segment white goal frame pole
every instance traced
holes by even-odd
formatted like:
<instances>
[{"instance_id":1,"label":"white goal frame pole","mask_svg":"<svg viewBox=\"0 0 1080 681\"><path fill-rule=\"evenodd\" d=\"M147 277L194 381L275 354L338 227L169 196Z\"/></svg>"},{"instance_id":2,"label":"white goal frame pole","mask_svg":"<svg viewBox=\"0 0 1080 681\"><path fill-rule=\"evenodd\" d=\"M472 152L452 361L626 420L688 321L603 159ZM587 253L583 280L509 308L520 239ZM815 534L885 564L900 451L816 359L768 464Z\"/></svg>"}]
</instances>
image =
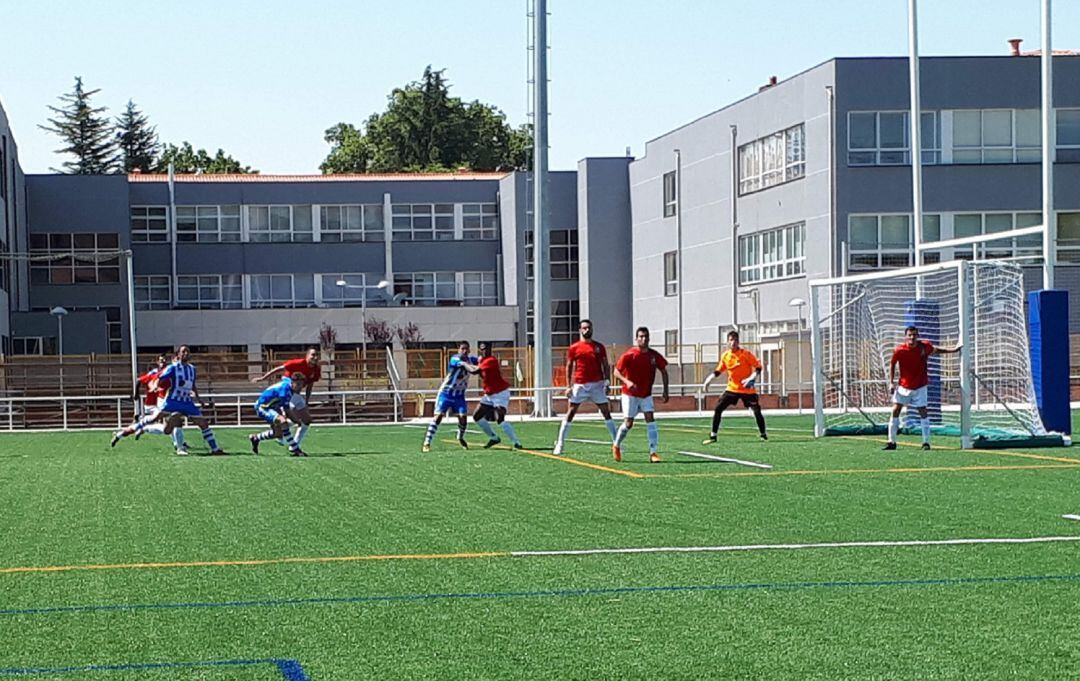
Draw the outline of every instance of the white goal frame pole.
<instances>
[{"instance_id":1,"label":"white goal frame pole","mask_svg":"<svg viewBox=\"0 0 1080 681\"><path fill-rule=\"evenodd\" d=\"M1041 77L1042 177L1042 207L1044 229L1043 240L1044 263L1043 268L1043 290L1054 289L1054 270L1056 262L1055 241L1055 228L1053 198L1053 162L1056 144L1056 131L1053 119L1052 45L1051 40L1051 0L1042 0L1041 25L1042 36Z\"/></svg>"},{"instance_id":2,"label":"white goal frame pole","mask_svg":"<svg viewBox=\"0 0 1080 681\"><path fill-rule=\"evenodd\" d=\"M922 169L921 154L922 150L920 77L918 49L917 0L909 0L909 63L910 109L909 117L910 131L910 147L912 183L912 217L914 256L914 265L922 265L923 213L922 180Z\"/></svg>"},{"instance_id":3,"label":"white goal frame pole","mask_svg":"<svg viewBox=\"0 0 1080 681\"><path fill-rule=\"evenodd\" d=\"M972 346L973 342L973 309L971 291L971 279L972 269L969 262L960 261L961 264L957 271L957 280L959 296L959 325L961 349L960 354L960 427L961 449L972 449L971 430L972 426L971 407L974 372L972 366L974 355Z\"/></svg>"},{"instance_id":4,"label":"white goal frame pole","mask_svg":"<svg viewBox=\"0 0 1080 681\"><path fill-rule=\"evenodd\" d=\"M809 299L811 323L812 382L814 394L814 431L815 437L823 437L825 429L824 404L823 341L821 327L821 312L818 297L813 289L814 281L810 281L811 287Z\"/></svg>"}]
</instances>

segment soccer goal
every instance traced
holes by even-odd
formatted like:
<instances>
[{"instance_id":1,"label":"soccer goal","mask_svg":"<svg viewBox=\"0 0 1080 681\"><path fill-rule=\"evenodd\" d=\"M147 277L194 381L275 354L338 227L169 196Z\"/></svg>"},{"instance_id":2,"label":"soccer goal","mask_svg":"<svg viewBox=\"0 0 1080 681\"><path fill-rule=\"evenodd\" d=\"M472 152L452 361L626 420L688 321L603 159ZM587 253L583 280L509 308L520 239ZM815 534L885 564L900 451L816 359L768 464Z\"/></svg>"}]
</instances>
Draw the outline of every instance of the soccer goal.
<instances>
[{"instance_id":1,"label":"soccer goal","mask_svg":"<svg viewBox=\"0 0 1080 681\"><path fill-rule=\"evenodd\" d=\"M889 365L894 348L904 341L905 327L918 326L921 338L942 346L963 345L960 353L935 355L930 358L929 412L933 430L938 434L960 436L964 448L1062 444L1062 437L1046 433L1036 405L1025 319L1023 272L1019 265L1009 262L963 260L810 282L816 435L885 434L891 407ZM918 423L913 413L902 421L903 432L918 433Z\"/></svg>"}]
</instances>

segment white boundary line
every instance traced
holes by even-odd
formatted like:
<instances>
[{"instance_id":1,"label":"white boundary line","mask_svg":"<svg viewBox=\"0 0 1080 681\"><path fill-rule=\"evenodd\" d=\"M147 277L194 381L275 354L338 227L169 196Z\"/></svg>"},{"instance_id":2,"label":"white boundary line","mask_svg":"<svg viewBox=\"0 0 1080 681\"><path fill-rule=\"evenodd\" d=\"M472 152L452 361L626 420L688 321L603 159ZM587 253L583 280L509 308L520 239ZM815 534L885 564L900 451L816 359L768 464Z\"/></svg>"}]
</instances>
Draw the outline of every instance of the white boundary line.
<instances>
[{"instance_id":1,"label":"white boundary line","mask_svg":"<svg viewBox=\"0 0 1080 681\"><path fill-rule=\"evenodd\" d=\"M571 442L588 444L603 445L611 446L611 441L604 441L587 439L583 439L567 438L567 441Z\"/></svg>"},{"instance_id":2,"label":"white boundary line","mask_svg":"<svg viewBox=\"0 0 1080 681\"><path fill-rule=\"evenodd\" d=\"M511 551L510 556L517 557L569 556L620 554L745 552L754 551L847 548L948 546L958 545L1015 544L1029 544L1071 542L1080 542L1079 536L1057 536L1017 538L976 538L933 540L863 541L796 544L772 544L709 546L613 548L568 550L530 551Z\"/></svg>"},{"instance_id":3,"label":"white boundary line","mask_svg":"<svg viewBox=\"0 0 1080 681\"><path fill-rule=\"evenodd\" d=\"M679 451L678 454L695 457L726 463L732 463L740 465L764 469L773 469L771 465L762 463L723 457L707 454L688 451Z\"/></svg>"},{"instance_id":4,"label":"white boundary line","mask_svg":"<svg viewBox=\"0 0 1080 681\"><path fill-rule=\"evenodd\" d=\"M1068 514L1067 514L1060 516L1064 519L1072 520L1076 521L1080 521L1080 515Z\"/></svg>"}]
</instances>

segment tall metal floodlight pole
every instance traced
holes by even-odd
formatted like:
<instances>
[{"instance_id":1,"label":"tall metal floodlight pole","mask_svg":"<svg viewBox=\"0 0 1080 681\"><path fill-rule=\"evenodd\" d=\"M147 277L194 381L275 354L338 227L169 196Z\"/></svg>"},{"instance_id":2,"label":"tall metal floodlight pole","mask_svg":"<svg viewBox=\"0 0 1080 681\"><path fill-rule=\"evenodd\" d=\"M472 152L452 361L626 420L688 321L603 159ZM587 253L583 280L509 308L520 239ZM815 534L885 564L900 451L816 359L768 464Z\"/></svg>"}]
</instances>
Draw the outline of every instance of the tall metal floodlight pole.
<instances>
[{"instance_id":1,"label":"tall metal floodlight pole","mask_svg":"<svg viewBox=\"0 0 1080 681\"><path fill-rule=\"evenodd\" d=\"M1041 118L1042 138L1042 191L1043 235L1043 289L1049 290L1054 288L1054 269L1056 262L1055 242L1056 226L1053 207L1053 160L1056 143L1056 131L1053 120L1052 48L1051 35L1051 0L1042 0L1041 28L1042 32L1041 76L1042 84Z\"/></svg>"},{"instance_id":2,"label":"tall metal floodlight pole","mask_svg":"<svg viewBox=\"0 0 1080 681\"><path fill-rule=\"evenodd\" d=\"M535 401L534 414L539 417L552 416L551 376L551 320L550 297L549 236L550 208L548 201L548 119L547 42L546 31L547 19L546 0L535 0L533 22L534 96L533 213L534 281L533 311L534 321L534 377Z\"/></svg>"},{"instance_id":3,"label":"tall metal floodlight pole","mask_svg":"<svg viewBox=\"0 0 1080 681\"><path fill-rule=\"evenodd\" d=\"M909 72L910 94L910 150L912 174L912 219L915 266L922 265L923 210L922 191L922 168L921 155L922 149L920 75L918 51L917 0L909 0Z\"/></svg>"}]
</instances>

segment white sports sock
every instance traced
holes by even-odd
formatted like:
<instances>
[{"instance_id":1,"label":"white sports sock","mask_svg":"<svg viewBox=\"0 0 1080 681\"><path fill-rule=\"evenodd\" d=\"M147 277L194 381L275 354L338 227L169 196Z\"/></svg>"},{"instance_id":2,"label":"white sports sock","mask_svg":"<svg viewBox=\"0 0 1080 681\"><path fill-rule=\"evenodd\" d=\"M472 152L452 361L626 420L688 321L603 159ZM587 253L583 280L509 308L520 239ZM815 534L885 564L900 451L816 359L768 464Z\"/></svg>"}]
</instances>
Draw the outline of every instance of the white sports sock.
<instances>
[{"instance_id":1,"label":"white sports sock","mask_svg":"<svg viewBox=\"0 0 1080 681\"><path fill-rule=\"evenodd\" d=\"M504 420L501 425L502 429L510 439L514 445L520 445L520 442L513 427L510 422Z\"/></svg>"},{"instance_id":2,"label":"white sports sock","mask_svg":"<svg viewBox=\"0 0 1080 681\"><path fill-rule=\"evenodd\" d=\"M477 426L491 439L498 439L490 423L487 419L480 419L476 421Z\"/></svg>"},{"instance_id":3,"label":"white sports sock","mask_svg":"<svg viewBox=\"0 0 1080 681\"><path fill-rule=\"evenodd\" d=\"M565 440L570 428L571 422L565 419L561 423L556 443L556 447L561 449L564 444Z\"/></svg>"},{"instance_id":4,"label":"white sports sock","mask_svg":"<svg viewBox=\"0 0 1080 681\"><path fill-rule=\"evenodd\" d=\"M171 434L174 445L176 449L182 449L185 445L184 436L181 428L175 428Z\"/></svg>"},{"instance_id":5,"label":"white sports sock","mask_svg":"<svg viewBox=\"0 0 1080 681\"><path fill-rule=\"evenodd\" d=\"M606 425L613 442L614 443L616 442L617 434L617 428L613 419L608 419L605 421L605 425Z\"/></svg>"},{"instance_id":6,"label":"white sports sock","mask_svg":"<svg viewBox=\"0 0 1080 681\"><path fill-rule=\"evenodd\" d=\"M616 435L615 440L615 445L620 446L625 439L629 432L629 429L624 422L619 428Z\"/></svg>"},{"instance_id":7,"label":"white sports sock","mask_svg":"<svg viewBox=\"0 0 1080 681\"><path fill-rule=\"evenodd\" d=\"M899 429L899 417L890 417L888 424L888 441L891 443L896 443L897 436Z\"/></svg>"},{"instance_id":8,"label":"white sports sock","mask_svg":"<svg viewBox=\"0 0 1080 681\"><path fill-rule=\"evenodd\" d=\"M294 439L297 446L299 447L306 435L310 426L306 424L300 426L298 430L297 434Z\"/></svg>"},{"instance_id":9,"label":"white sports sock","mask_svg":"<svg viewBox=\"0 0 1080 681\"><path fill-rule=\"evenodd\" d=\"M930 420L929 417L921 419L921 425L922 437L923 443L929 443L931 435L931 427Z\"/></svg>"},{"instance_id":10,"label":"white sports sock","mask_svg":"<svg viewBox=\"0 0 1080 681\"><path fill-rule=\"evenodd\" d=\"M650 449L650 453L656 453L658 449L658 442L659 438L658 429L658 425L654 422L650 422L646 424L647 434Z\"/></svg>"},{"instance_id":11,"label":"white sports sock","mask_svg":"<svg viewBox=\"0 0 1080 681\"><path fill-rule=\"evenodd\" d=\"M144 433L155 434L164 434L164 424L159 422L146 426L143 430Z\"/></svg>"}]
</instances>

